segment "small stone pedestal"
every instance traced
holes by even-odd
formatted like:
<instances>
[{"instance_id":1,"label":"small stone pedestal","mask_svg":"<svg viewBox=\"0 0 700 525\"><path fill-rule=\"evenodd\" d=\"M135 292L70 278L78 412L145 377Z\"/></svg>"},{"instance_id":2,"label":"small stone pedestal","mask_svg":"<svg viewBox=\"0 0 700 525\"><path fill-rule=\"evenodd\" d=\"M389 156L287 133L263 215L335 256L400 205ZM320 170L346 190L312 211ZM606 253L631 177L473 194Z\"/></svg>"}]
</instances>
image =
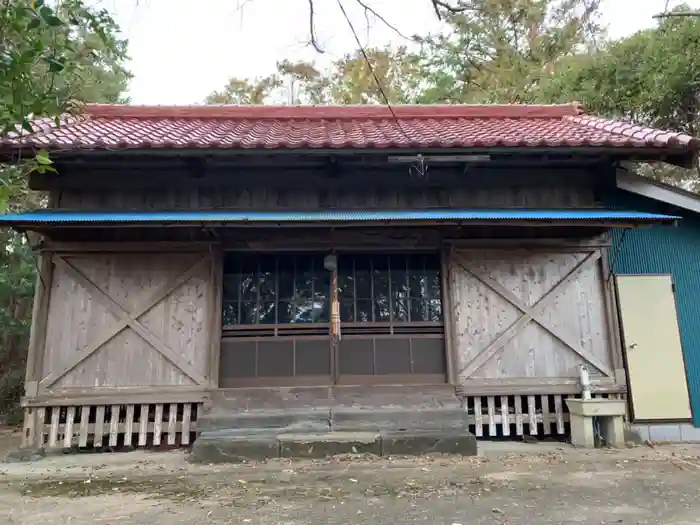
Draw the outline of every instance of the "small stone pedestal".
<instances>
[{"instance_id":1,"label":"small stone pedestal","mask_svg":"<svg viewBox=\"0 0 700 525\"><path fill-rule=\"evenodd\" d=\"M594 437L593 418L598 418L601 437L609 447L623 448L625 444L623 419L626 412L626 404L624 400L610 399L567 399L566 402L570 413L571 441L574 446L586 448L594 448L595 444Z\"/></svg>"}]
</instances>

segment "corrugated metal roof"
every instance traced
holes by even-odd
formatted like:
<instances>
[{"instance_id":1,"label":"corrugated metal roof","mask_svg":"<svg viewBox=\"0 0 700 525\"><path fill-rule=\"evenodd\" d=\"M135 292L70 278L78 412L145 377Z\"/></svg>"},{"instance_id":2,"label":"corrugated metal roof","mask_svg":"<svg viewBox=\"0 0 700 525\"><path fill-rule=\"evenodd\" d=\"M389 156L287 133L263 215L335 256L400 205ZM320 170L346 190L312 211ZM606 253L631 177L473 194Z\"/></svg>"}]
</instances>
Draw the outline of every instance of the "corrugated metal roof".
<instances>
[{"instance_id":1,"label":"corrugated metal roof","mask_svg":"<svg viewBox=\"0 0 700 525\"><path fill-rule=\"evenodd\" d=\"M245 210L173 211L142 211L98 212L55 210L43 210L0 216L0 224L11 226L50 224L72 225L121 223L126 224L201 223L318 223L429 221L508 221L513 220L536 221L576 221L599 220L614 222L671 222L680 218L673 216L633 211L602 209L424 209L420 210L336 210L314 211L249 211Z\"/></svg>"}]
</instances>

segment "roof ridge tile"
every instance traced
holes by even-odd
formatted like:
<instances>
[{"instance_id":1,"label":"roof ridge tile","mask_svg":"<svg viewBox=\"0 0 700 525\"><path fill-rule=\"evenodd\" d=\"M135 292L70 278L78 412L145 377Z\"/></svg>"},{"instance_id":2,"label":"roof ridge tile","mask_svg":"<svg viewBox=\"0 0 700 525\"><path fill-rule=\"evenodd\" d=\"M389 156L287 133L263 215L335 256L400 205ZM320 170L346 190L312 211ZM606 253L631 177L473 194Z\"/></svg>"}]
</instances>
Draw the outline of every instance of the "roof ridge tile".
<instances>
[{"instance_id":1,"label":"roof ridge tile","mask_svg":"<svg viewBox=\"0 0 700 525\"><path fill-rule=\"evenodd\" d=\"M136 119L200 119L303 120L317 121L321 120L384 119L392 119L469 118L559 119L568 115L578 115L582 111L579 104L536 105L514 104L487 105L451 104L417 105L395 105L390 108L384 105L214 105L163 106L149 105L87 104L84 109L85 114L93 118Z\"/></svg>"}]
</instances>

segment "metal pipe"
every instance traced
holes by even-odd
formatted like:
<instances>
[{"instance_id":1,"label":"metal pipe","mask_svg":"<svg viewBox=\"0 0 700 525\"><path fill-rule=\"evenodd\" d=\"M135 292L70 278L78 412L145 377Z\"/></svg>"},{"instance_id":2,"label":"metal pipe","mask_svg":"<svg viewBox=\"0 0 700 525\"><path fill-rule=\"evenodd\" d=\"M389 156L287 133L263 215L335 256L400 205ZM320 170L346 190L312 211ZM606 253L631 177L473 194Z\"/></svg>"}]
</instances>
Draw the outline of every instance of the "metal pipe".
<instances>
[{"instance_id":1,"label":"metal pipe","mask_svg":"<svg viewBox=\"0 0 700 525\"><path fill-rule=\"evenodd\" d=\"M591 400L591 388L588 369L586 365L582 364L580 367L580 378L582 389L582 399L587 400Z\"/></svg>"}]
</instances>

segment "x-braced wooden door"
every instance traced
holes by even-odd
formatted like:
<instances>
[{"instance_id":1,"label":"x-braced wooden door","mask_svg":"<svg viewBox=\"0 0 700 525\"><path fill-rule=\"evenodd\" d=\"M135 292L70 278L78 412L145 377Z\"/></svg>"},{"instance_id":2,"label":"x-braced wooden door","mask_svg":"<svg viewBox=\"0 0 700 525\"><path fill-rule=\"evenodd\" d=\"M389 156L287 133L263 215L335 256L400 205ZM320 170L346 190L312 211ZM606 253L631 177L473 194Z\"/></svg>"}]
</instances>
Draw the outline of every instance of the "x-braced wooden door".
<instances>
[{"instance_id":1,"label":"x-braced wooden door","mask_svg":"<svg viewBox=\"0 0 700 525\"><path fill-rule=\"evenodd\" d=\"M460 360L459 373L461 384L474 389L513 380L519 384L551 386L558 383L567 384L578 377L578 365L587 364L594 380L604 379L614 381L611 340L607 318L600 261L602 250L551 250L490 251L455 250L451 257L451 275L457 349Z\"/></svg>"},{"instance_id":2,"label":"x-braced wooden door","mask_svg":"<svg viewBox=\"0 0 700 525\"><path fill-rule=\"evenodd\" d=\"M212 285L211 254L193 253L152 253L144 254L102 253L53 255L54 271L38 386L38 392L66 389L189 387L202 388L209 386L211 337L210 322L213 314L215 290Z\"/></svg>"}]
</instances>

